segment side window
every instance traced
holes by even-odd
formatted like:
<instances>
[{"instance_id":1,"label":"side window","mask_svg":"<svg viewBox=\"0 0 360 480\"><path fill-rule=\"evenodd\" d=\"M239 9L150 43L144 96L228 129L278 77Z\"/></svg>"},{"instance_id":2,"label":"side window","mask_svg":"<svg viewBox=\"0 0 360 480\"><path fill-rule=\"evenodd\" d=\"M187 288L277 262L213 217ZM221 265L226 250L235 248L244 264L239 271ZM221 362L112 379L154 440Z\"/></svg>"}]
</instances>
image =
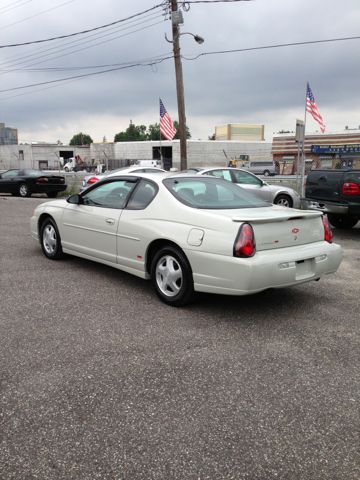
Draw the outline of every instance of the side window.
<instances>
[{"instance_id":1,"label":"side window","mask_svg":"<svg viewBox=\"0 0 360 480\"><path fill-rule=\"evenodd\" d=\"M127 206L127 209L134 210L138 210L145 209L151 202L156 195L158 188L156 185L146 180L142 180L131 198Z\"/></svg>"},{"instance_id":2,"label":"side window","mask_svg":"<svg viewBox=\"0 0 360 480\"><path fill-rule=\"evenodd\" d=\"M206 174L211 176L215 176L217 178L221 178L230 181L232 181L231 176L231 174L229 170L215 170L211 171L206 173Z\"/></svg>"},{"instance_id":3,"label":"side window","mask_svg":"<svg viewBox=\"0 0 360 480\"><path fill-rule=\"evenodd\" d=\"M83 204L86 205L96 206L108 208L112 208L121 209L123 208L128 197L135 184L131 182L124 180L107 183L96 188L87 193L82 196Z\"/></svg>"},{"instance_id":4,"label":"side window","mask_svg":"<svg viewBox=\"0 0 360 480\"><path fill-rule=\"evenodd\" d=\"M2 174L1 178L10 178L14 177L18 175L19 170L11 170Z\"/></svg>"},{"instance_id":5,"label":"side window","mask_svg":"<svg viewBox=\"0 0 360 480\"><path fill-rule=\"evenodd\" d=\"M233 172L236 178L236 182L242 184L246 184L261 185L261 181L257 177L246 172L240 171L235 171Z\"/></svg>"}]
</instances>

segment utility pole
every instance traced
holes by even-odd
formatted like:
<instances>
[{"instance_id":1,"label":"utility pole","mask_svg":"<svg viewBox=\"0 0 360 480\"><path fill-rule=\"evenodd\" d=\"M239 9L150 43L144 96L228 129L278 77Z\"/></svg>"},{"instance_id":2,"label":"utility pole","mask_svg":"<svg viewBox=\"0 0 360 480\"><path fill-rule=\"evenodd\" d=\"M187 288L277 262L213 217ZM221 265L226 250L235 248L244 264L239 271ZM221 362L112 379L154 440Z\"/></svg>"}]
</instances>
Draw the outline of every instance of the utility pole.
<instances>
[{"instance_id":1,"label":"utility pole","mask_svg":"<svg viewBox=\"0 0 360 480\"><path fill-rule=\"evenodd\" d=\"M187 156L186 133L186 122L185 109L184 94L183 79L182 66L180 52L180 33L178 24L173 23L172 27L173 39L173 47L175 67L177 96L180 136L180 170L187 170ZM177 0L171 0L171 8L172 12L177 12L178 10Z\"/></svg>"}]
</instances>

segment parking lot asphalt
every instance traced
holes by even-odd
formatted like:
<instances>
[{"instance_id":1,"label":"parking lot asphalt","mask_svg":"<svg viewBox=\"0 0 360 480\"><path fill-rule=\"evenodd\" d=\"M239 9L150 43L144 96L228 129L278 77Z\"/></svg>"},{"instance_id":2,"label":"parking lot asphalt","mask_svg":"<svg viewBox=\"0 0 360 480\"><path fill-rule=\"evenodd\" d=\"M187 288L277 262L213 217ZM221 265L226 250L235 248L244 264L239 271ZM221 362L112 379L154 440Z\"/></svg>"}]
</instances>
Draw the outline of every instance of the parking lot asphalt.
<instances>
[{"instance_id":1,"label":"parking lot asphalt","mask_svg":"<svg viewBox=\"0 0 360 480\"><path fill-rule=\"evenodd\" d=\"M347 480L360 478L359 441L359 395L360 375L359 360L360 224L348 231L334 230L334 241L343 247L344 259L337 273L308 284L246 297L203 295L193 305L177 309L162 304L153 293L150 283L104 265L73 257L56 262L46 259L39 245L30 237L29 220L35 206L49 199L37 197L23 198L0 195L0 249L1 291L0 326L2 446L1 451L1 480L39 480L236 479Z\"/></svg>"}]
</instances>

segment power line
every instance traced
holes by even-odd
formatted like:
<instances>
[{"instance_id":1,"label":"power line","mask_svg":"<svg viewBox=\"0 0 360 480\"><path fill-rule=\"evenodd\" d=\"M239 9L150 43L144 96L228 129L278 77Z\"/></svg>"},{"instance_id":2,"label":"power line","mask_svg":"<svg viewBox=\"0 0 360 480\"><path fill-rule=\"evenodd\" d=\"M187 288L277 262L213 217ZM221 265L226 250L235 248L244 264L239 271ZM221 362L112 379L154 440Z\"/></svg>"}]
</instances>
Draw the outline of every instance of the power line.
<instances>
[{"instance_id":1,"label":"power line","mask_svg":"<svg viewBox=\"0 0 360 480\"><path fill-rule=\"evenodd\" d=\"M17 24L38 16L43 14L61 7L69 3L71 3L75 1L76 0L69 0L69 1L65 3L52 8L48 10L44 11L32 16L14 23L7 25L3 27L0 27L0 30L4 29Z\"/></svg>"},{"instance_id":2,"label":"power line","mask_svg":"<svg viewBox=\"0 0 360 480\"><path fill-rule=\"evenodd\" d=\"M61 55L53 56L52 58L35 62L27 66L31 66L46 62L50 60L56 59L82 51L91 48L113 41L117 39L143 30L162 23L162 22L156 22L144 27L125 33L121 35L117 35L116 37L81 48L72 51ZM62 51L76 48L76 45L70 46L64 49L64 44L44 51L60 49L61 53ZM121 32L127 28L132 28L144 23L151 21L152 20L146 20L145 22L141 22L135 25L120 29ZM38 56L38 59L54 55L58 52L56 52ZM3 74L21 70L18 68L9 70L3 71ZM23 62L21 58L19 62L12 65L13 67L17 65L30 62L30 60ZM82 42L77 45L78 46L89 43L96 40L87 40ZM113 32L101 36L98 38L102 38L111 35L113 35L117 32ZM31 56L35 56L40 54L29 55Z\"/></svg>"},{"instance_id":3,"label":"power line","mask_svg":"<svg viewBox=\"0 0 360 480\"><path fill-rule=\"evenodd\" d=\"M111 35L111 33L102 34L102 32L98 32L87 36L87 38L71 40L69 41L59 40L57 46L50 47L36 47L33 51L37 50L37 52L31 54L31 52L24 55L24 53L13 55L6 58L4 60L0 65L3 66L7 64L13 63L15 61L19 61L19 64L27 62L21 62L21 60L25 59L27 60L32 57L36 57L41 58L42 53L48 52L59 49L63 50L64 46L73 44L75 46L76 44L80 45L87 42L90 42L89 38L95 37L102 38ZM116 32L123 29L124 25L122 26L117 25L108 29L107 31L114 30ZM152 13L142 18L153 17L158 18L160 16L156 13ZM136 22L139 20L133 20L128 22L128 25ZM141 23L145 23L146 21Z\"/></svg>"},{"instance_id":4,"label":"power line","mask_svg":"<svg viewBox=\"0 0 360 480\"><path fill-rule=\"evenodd\" d=\"M360 36L355 37L351 37L332 39L321 40L304 42L299 42L283 44L271 45L259 47L246 48L242 49L238 49L222 51L202 53L194 56L194 58L187 58L183 56L182 58L190 61L195 60L202 56L231 53L251 51L268 49L295 46L314 44L333 42L342 41L355 40L359 40Z\"/></svg>"},{"instance_id":5,"label":"power line","mask_svg":"<svg viewBox=\"0 0 360 480\"><path fill-rule=\"evenodd\" d=\"M0 46L0 48L6 48L22 46L34 44L47 42L71 37L95 31L123 22L139 16L149 12L164 5L160 4L142 12L120 20L101 26L91 29L67 35L60 36L47 39L40 40L22 43L16 44L4 45ZM75 0L70 0L73 1Z\"/></svg>"},{"instance_id":6,"label":"power line","mask_svg":"<svg viewBox=\"0 0 360 480\"><path fill-rule=\"evenodd\" d=\"M19 0L11 4L0 8L0 11L3 10L5 10L5 11L0 12L1 14L3 13L7 13L9 11L22 6L34 0L28 0L24 3L20 4L22 5L12 6L14 5L21 2L23 0ZM6 10L4 9L8 9ZM9 8L10 7L12 8Z\"/></svg>"},{"instance_id":7,"label":"power line","mask_svg":"<svg viewBox=\"0 0 360 480\"><path fill-rule=\"evenodd\" d=\"M169 56L150 60L145 63L138 62L119 67L109 69L104 71L96 72L55 80L38 83L24 86L1 90L0 93L34 87L37 86L55 83L78 79L115 71L136 66L145 66L154 65L168 59L173 58L173 54ZM232 53L258 50L302 45L322 43L340 41L360 39L360 37L350 37L344 38L323 40L304 42L300 42L259 47L213 52L203 53L191 58L181 57L187 60L195 60L201 56L210 55Z\"/></svg>"},{"instance_id":8,"label":"power line","mask_svg":"<svg viewBox=\"0 0 360 480\"><path fill-rule=\"evenodd\" d=\"M164 58L155 60L155 59L151 60L146 63L137 62L137 63L130 64L126 66L118 67L98 72L94 72L86 74L55 80L48 81L24 86L7 89L0 90L0 93L28 88L49 84L84 78L111 72L119 70L126 69L137 66L148 66L156 64L161 63L165 60L173 58L173 54L168 55L170 56Z\"/></svg>"}]
</instances>

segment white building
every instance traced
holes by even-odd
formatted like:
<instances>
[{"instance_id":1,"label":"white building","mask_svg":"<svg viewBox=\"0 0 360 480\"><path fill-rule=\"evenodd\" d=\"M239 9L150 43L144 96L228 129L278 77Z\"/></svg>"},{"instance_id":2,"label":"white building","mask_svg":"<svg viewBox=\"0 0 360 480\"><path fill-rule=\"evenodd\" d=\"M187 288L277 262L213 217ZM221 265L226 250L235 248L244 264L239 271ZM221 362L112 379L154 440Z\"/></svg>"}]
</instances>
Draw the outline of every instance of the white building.
<instances>
[{"instance_id":1,"label":"white building","mask_svg":"<svg viewBox=\"0 0 360 480\"><path fill-rule=\"evenodd\" d=\"M43 143L31 143L33 144L15 145L0 145L0 170L6 170L14 168L21 168L50 169L58 169L61 164L67 159L76 155L80 155L82 159L87 161L91 160L90 155L90 146L74 146Z\"/></svg>"},{"instance_id":2,"label":"white building","mask_svg":"<svg viewBox=\"0 0 360 480\"><path fill-rule=\"evenodd\" d=\"M180 140L174 140L172 141L120 142L114 143L94 143L90 145L90 156L97 163L109 164L114 168L129 164L134 160L139 160L162 159L166 169L172 168L176 168L180 169ZM237 141L233 140L225 141L215 141L187 140L187 161L188 167L203 166L222 166L227 165L230 160L245 155L249 156L249 160L255 161L260 160L272 160L271 150L272 142L260 141Z\"/></svg>"}]
</instances>

